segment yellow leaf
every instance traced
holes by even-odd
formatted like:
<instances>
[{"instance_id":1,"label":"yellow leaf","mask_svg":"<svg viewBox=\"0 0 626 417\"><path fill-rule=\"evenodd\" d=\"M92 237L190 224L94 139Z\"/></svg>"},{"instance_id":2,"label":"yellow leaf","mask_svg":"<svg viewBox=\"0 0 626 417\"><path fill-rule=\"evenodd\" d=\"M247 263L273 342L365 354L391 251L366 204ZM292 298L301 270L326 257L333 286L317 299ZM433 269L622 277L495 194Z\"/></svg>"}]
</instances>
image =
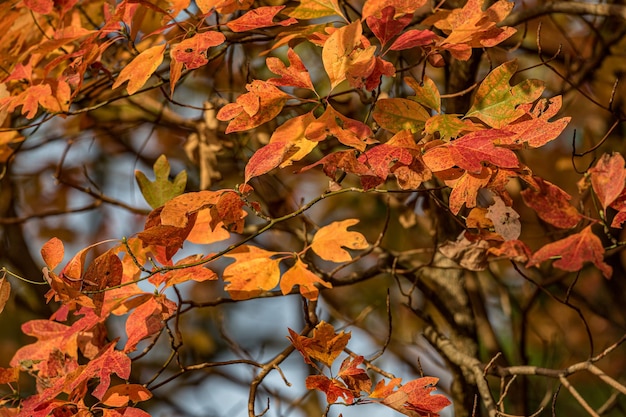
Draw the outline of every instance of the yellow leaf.
<instances>
[{"instance_id":1,"label":"yellow leaf","mask_svg":"<svg viewBox=\"0 0 626 417\"><path fill-rule=\"evenodd\" d=\"M357 249L365 249L369 246L365 238L361 233L357 232L348 231L347 228L358 223L358 219L349 219L332 223L318 230L314 237L310 247L318 256L325 260L339 263L350 261L352 257L349 252L342 248Z\"/></svg>"},{"instance_id":2,"label":"yellow leaf","mask_svg":"<svg viewBox=\"0 0 626 417\"><path fill-rule=\"evenodd\" d=\"M143 87L150 77L163 61L163 54L167 45L163 44L149 48L141 53L121 71L112 87L114 90L128 80L127 91L131 95Z\"/></svg>"}]
</instances>

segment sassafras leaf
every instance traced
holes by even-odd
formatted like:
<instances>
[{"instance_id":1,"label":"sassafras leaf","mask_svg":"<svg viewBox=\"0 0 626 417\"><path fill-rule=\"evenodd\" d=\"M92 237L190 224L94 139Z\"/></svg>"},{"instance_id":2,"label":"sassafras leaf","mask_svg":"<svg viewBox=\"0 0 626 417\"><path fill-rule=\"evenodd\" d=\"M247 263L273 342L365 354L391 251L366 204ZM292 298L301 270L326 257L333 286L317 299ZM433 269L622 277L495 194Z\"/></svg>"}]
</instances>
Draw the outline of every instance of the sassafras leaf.
<instances>
[{"instance_id":1,"label":"sassafras leaf","mask_svg":"<svg viewBox=\"0 0 626 417\"><path fill-rule=\"evenodd\" d=\"M162 63L166 45L164 44L154 46L142 52L126 66L121 71L111 88L116 89L124 83L128 81L127 90L128 94L131 95L138 91L143 86Z\"/></svg>"},{"instance_id":2,"label":"sassafras leaf","mask_svg":"<svg viewBox=\"0 0 626 417\"><path fill-rule=\"evenodd\" d=\"M358 219L348 219L346 220L334 222L319 229L313 238L310 247L318 256L325 260L335 262L346 262L352 260L352 256L343 248L354 249L366 249L369 245L364 237L361 233L346 230L350 227L358 223Z\"/></svg>"}]
</instances>

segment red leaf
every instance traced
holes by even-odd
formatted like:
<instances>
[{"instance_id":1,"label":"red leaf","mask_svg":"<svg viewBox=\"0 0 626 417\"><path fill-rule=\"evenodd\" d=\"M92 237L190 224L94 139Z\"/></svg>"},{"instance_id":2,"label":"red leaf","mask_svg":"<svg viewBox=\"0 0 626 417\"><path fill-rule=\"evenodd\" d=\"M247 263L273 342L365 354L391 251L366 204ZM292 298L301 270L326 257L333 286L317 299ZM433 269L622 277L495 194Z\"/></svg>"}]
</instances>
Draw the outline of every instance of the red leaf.
<instances>
[{"instance_id":1,"label":"red leaf","mask_svg":"<svg viewBox=\"0 0 626 417\"><path fill-rule=\"evenodd\" d=\"M105 290L109 287L114 287L122 283L123 269L122 263L119 257L110 251L108 251L96 258L89 266L83 277L83 291L87 292L96 291L92 296L95 306L95 313L99 316L102 312L102 308L105 296Z\"/></svg>"},{"instance_id":2,"label":"red leaf","mask_svg":"<svg viewBox=\"0 0 626 417\"><path fill-rule=\"evenodd\" d=\"M380 144L369 149L358 158L359 161L368 165L374 174L382 180L380 181L385 181L390 172L391 168L397 164L408 166L413 162L413 156L409 150L404 148L388 145L390 144Z\"/></svg>"},{"instance_id":3,"label":"red leaf","mask_svg":"<svg viewBox=\"0 0 626 417\"><path fill-rule=\"evenodd\" d=\"M520 192L525 203L534 210L541 219L554 226L565 229L574 227L579 222L582 217L578 210L569 203L571 196L557 186L539 177L533 177L534 182L538 188L529 188Z\"/></svg>"},{"instance_id":4,"label":"red leaf","mask_svg":"<svg viewBox=\"0 0 626 417\"><path fill-rule=\"evenodd\" d=\"M555 257L560 258L552 264L558 268L567 271L577 271L581 270L585 262L591 262L599 269L606 278L610 278L612 274L612 268L603 261L605 251L601 241L592 231L590 225L585 228L580 232L561 240L546 245L534 253L528 262L527 267L537 266L542 262Z\"/></svg>"},{"instance_id":5,"label":"red leaf","mask_svg":"<svg viewBox=\"0 0 626 417\"><path fill-rule=\"evenodd\" d=\"M623 157L618 152L611 155L605 153L594 167L588 170L591 178L591 182L593 189L604 209L611 205L623 191L626 179L626 170L624 167L625 162Z\"/></svg>"},{"instance_id":6,"label":"red leaf","mask_svg":"<svg viewBox=\"0 0 626 417\"><path fill-rule=\"evenodd\" d=\"M221 32L213 31L206 31L208 32L199 33L173 46L170 52L171 57L178 62L185 64L185 67L190 70L198 68L208 63L207 49L211 47L220 45L225 42L226 38Z\"/></svg>"},{"instance_id":7,"label":"red leaf","mask_svg":"<svg viewBox=\"0 0 626 417\"><path fill-rule=\"evenodd\" d=\"M226 25L234 32L242 32L255 29L280 25L281 26L288 26L298 22L295 18L291 17L279 22L274 22L273 19L286 6L262 6L249 11L242 16L234 20L227 22Z\"/></svg>"},{"instance_id":8,"label":"red leaf","mask_svg":"<svg viewBox=\"0 0 626 417\"><path fill-rule=\"evenodd\" d=\"M470 133L449 143L451 157L459 167L473 173L479 173L482 169L482 162L488 162L496 166L504 168L515 168L519 166L519 162L514 152L508 149L494 146L494 141L502 137L510 135L508 132L495 129L490 129Z\"/></svg>"},{"instance_id":9,"label":"red leaf","mask_svg":"<svg viewBox=\"0 0 626 417\"><path fill-rule=\"evenodd\" d=\"M323 375L311 375L306 378L306 389L316 389L323 392L326 396L327 402L331 404L335 403L340 397L348 404L352 404L354 401L354 395L353 391L349 389L340 381L336 379L331 379Z\"/></svg>"},{"instance_id":10,"label":"red leaf","mask_svg":"<svg viewBox=\"0 0 626 417\"><path fill-rule=\"evenodd\" d=\"M437 417L439 411L452 403L444 396L440 394L431 395L432 391L436 390L435 386L439 379L434 377L424 377L408 382L397 390L408 394L408 398L404 407L408 409L416 412L422 416Z\"/></svg>"},{"instance_id":11,"label":"red leaf","mask_svg":"<svg viewBox=\"0 0 626 417\"><path fill-rule=\"evenodd\" d=\"M399 51L433 44L435 40L440 38L433 32L427 29L421 30L413 29L405 32L396 39L390 47L391 50Z\"/></svg>"},{"instance_id":12,"label":"red leaf","mask_svg":"<svg viewBox=\"0 0 626 417\"><path fill-rule=\"evenodd\" d=\"M54 4L54 0L24 0L24 4L30 9L36 13L47 14L52 12Z\"/></svg>"},{"instance_id":13,"label":"red leaf","mask_svg":"<svg viewBox=\"0 0 626 417\"><path fill-rule=\"evenodd\" d=\"M527 245L523 242L518 240L510 240L504 242L498 247L492 247L488 249L488 253L493 255L497 257L503 257L517 262L526 263L531 256L531 252Z\"/></svg>"},{"instance_id":14,"label":"red leaf","mask_svg":"<svg viewBox=\"0 0 626 417\"><path fill-rule=\"evenodd\" d=\"M374 15L366 16L366 22L372 31L383 47L390 39L391 39L400 33L412 20L412 14L404 14L395 19L395 14L396 12L395 7L390 5L385 7L381 11L381 17L377 17Z\"/></svg>"},{"instance_id":15,"label":"red leaf","mask_svg":"<svg viewBox=\"0 0 626 417\"><path fill-rule=\"evenodd\" d=\"M126 323L126 331L128 338L123 352L128 353L134 351L138 343L144 339L158 334L164 325L164 321L173 315L177 308L176 304L169 300L163 295L155 295L149 297L146 301L134 309L128 317Z\"/></svg>"},{"instance_id":16,"label":"red leaf","mask_svg":"<svg viewBox=\"0 0 626 417\"><path fill-rule=\"evenodd\" d=\"M266 81L272 84L282 86L288 86L304 88L312 90L315 89L313 85L308 71L298 55L293 49L289 48L287 52L287 56L289 61L289 67L286 67L280 59L275 57L268 57L266 60L266 65L270 71L280 76L280 78L271 78Z\"/></svg>"}]
</instances>

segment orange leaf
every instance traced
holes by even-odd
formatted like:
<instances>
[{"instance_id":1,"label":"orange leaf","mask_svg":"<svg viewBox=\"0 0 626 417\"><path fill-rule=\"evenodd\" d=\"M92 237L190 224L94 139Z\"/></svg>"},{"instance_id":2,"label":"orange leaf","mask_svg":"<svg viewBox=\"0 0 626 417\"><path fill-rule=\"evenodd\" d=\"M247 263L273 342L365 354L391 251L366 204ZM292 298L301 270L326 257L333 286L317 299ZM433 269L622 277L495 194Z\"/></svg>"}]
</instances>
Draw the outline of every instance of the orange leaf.
<instances>
[{"instance_id":1,"label":"orange leaf","mask_svg":"<svg viewBox=\"0 0 626 417\"><path fill-rule=\"evenodd\" d=\"M134 58L133 61L124 67L118 76L112 87L113 89L117 88L128 80L127 91L130 96L138 91L148 80L161 64L163 60L163 54L167 44L161 44L150 48L144 51Z\"/></svg>"},{"instance_id":2,"label":"orange leaf","mask_svg":"<svg viewBox=\"0 0 626 417\"><path fill-rule=\"evenodd\" d=\"M231 120L225 132L229 133L247 130L261 125L275 118L282 110L285 103L291 96L283 92L271 84L267 82L259 80L255 80L246 86L248 92L238 97L235 103L230 103L220 109L216 117L218 120L225 121Z\"/></svg>"},{"instance_id":3,"label":"orange leaf","mask_svg":"<svg viewBox=\"0 0 626 417\"><path fill-rule=\"evenodd\" d=\"M55 269L62 261L64 257L64 248L63 244L61 240L55 237L53 237L42 246L41 253L42 257L48 268L51 270Z\"/></svg>"},{"instance_id":4,"label":"orange leaf","mask_svg":"<svg viewBox=\"0 0 626 417\"><path fill-rule=\"evenodd\" d=\"M518 168L519 162L514 152L509 149L494 146L494 142L499 138L509 136L510 133L502 130L492 129L488 129L469 133L460 138L450 142L449 147L451 156L457 166L472 173L480 173L483 168L482 162L488 162L498 167L505 168Z\"/></svg>"},{"instance_id":5,"label":"orange leaf","mask_svg":"<svg viewBox=\"0 0 626 417\"><path fill-rule=\"evenodd\" d=\"M266 60L266 65L270 71L280 76L280 78L273 78L266 80L270 83L280 86L288 86L304 88L314 90L314 88L308 71L298 55L293 49L289 48L287 52L287 56L289 61L289 67L286 67L280 58L273 57L268 57Z\"/></svg>"},{"instance_id":6,"label":"orange leaf","mask_svg":"<svg viewBox=\"0 0 626 417\"><path fill-rule=\"evenodd\" d=\"M332 325L322 321L314 328L312 337L301 336L292 330L288 329L290 334L289 339L294 346L302 355L306 363L313 364L312 360L317 360L330 367L334 361L341 353L346 346L352 334L343 332L336 333Z\"/></svg>"},{"instance_id":7,"label":"orange leaf","mask_svg":"<svg viewBox=\"0 0 626 417\"><path fill-rule=\"evenodd\" d=\"M294 285L299 285L300 293L306 298L310 300L316 300L318 297L319 291L315 284L319 284L330 289L333 285L325 281L309 270L307 265L298 257L295 264L283 274L280 283L280 287L283 294L287 294L290 292Z\"/></svg>"},{"instance_id":8,"label":"orange leaf","mask_svg":"<svg viewBox=\"0 0 626 417\"><path fill-rule=\"evenodd\" d=\"M456 215L464 205L468 208L472 208L476 206L476 200L480 189L486 187L491 178L491 170L485 166L482 171L476 174L469 172L461 173L456 169L452 169L447 172L439 173L438 176L443 179L446 185L453 187L449 199L449 206L452 213ZM451 174L453 176L447 176Z\"/></svg>"},{"instance_id":9,"label":"orange leaf","mask_svg":"<svg viewBox=\"0 0 626 417\"><path fill-rule=\"evenodd\" d=\"M322 58L324 67L330 79L332 89L348 78L350 78L352 86L359 88L362 84L361 80L365 79L370 75L374 68L375 63L374 54L376 47L369 45L362 45L361 37L362 33L362 24L358 21L335 30L325 42L322 51Z\"/></svg>"},{"instance_id":10,"label":"orange leaf","mask_svg":"<svg viewBox=\"0 0 626 417\"><path fill-rule=\"evenodd\" d=\"M197 212L197 217L193 227L186 239L187 241L198 244L209 244L225 240L230 238L231 234L224 226L223 222L216 223L211 213L211 209L204 209Z\"/></svg>"},{"instance_id":11,"label":"orange leaf","mask_svg":"<svg viewBox=\"0 0 626 417\"><path fill-rule=\"evenodd\" d=\"M274 17L286 6L262 6L249 11L242 16L225 24L234 32L242 32L255 29L280 25L281 26L288 26L299 22L293 17L277 22L273 21Z\"/></svg>"},{"instance_id":12,"label":"orange leaf","mask_svg":"<svg viewBox=\"0 0 626 417\"><path fill-rule=\"evenodd\" d=\"M534 253L528 262L527 267L537 266L541 263L554 257L560 258L555 261L553 265L558 268L567 271L577 271L581 270L585 262L591 262L601 271L605 278L610 278L612 274L612 268L602 260L605 252L601 240L592 232L591 225L586 227L580 232L561 240L546 245Z\"/></svg>"},{"instance_id":13,"label":"orange leaf","mask_svg":"<svg viewBox=\"0 0 626 417\"><path fill-rule=\"evenodd\" d=\"M319 229L314 236L310 246L313 251L324 260L335 262L346 262L352 260L352 256L343 248L356 249L366 249L369 245L362 233L349 231L346 229L360 222L356 219L348 219L346 220L334 222Z\"/></svg>"},{"instance_id":14,"label":"orange leaf","mask_svg":"<svg viewBox=\"0 0 626 417\"><path fill-rule=\"evenodd\" d=\"M364 123L346 117L329 105L328 105L324 113L316 120L310 123L305 131L305 137L310 140L317 142L325 140L330 136L336 137L338 141L347 146L352 147L360 151L364 151L366 147L366 140L373 135L372 130Z\"/></svg>"},{"instance_id":15,"label":"orange leaf","mask_svg":"<svg viewBox=\"0 0 626 417\"><path fill-rule=\"evenodd\" d=\"M405 384L392 394L387 397L383 400L383 404L387 405L401 412L405 410L409 410L417 413L421 416L438 417L438 412L452 403L444 396L440 394L431 395L432 391L436 390L435 386L439 379L434 377L423 377L409 382Z\"/></svg>"},{"instance_id":16,"label":"orange leaf","mask_svg":"<svg viewBox=\"0 0 626 417\"><path fill-rule=\"evenodd\" d=\"M279 281L280 275L280 271L279 267L280 259L271 259L271 257L277 253L268 251L252 246L245 245L234 251L230 252L224 256L236 259L235 263L231 264L225 268L223 275L224 281L229 283L225 288L229 293L233 299L238 300L250 299L276 287Z\"/></svg>"},{"instance_id":17,"label":"orange leaf","mask_svg":"<svg viewBox=\"0 0 626 417\"><path fill-rule=\"evenodd\" d=\"M218 13L225 14L229 14L241 10L245 10L249 9L252 4L254 0L196 0L196 3L204 15L210 12L212 8L215 8Z\"/></svg>"},{"instance_id":18,"label":"orange leaf","mask_svg":"<svg viewBox=\"0 0 626 417\"><path fill-rule=\"evenodd\" d=\"M104 395L102 399L103 404L113 407L121 407L125 406L130 402L135 402L146 401L152 397L152 393L142 385L138 384L121 384L109 388Z\"/></svg>"},{"instance_id":19,"label":"orange leaf","mask_svg":"<svg viewBox=\"0 0 626 417\"><path fill-rule=\"evenodd\" d=\"M206 31L208 32L199 33L173 46L170 52L171 57L178 62L183 63L188 70L195 69L200 67L208 63L207 49L211 47L220 45L225 42L226 38L221 32L213 31Z\"/></svg>"}]
</instances>

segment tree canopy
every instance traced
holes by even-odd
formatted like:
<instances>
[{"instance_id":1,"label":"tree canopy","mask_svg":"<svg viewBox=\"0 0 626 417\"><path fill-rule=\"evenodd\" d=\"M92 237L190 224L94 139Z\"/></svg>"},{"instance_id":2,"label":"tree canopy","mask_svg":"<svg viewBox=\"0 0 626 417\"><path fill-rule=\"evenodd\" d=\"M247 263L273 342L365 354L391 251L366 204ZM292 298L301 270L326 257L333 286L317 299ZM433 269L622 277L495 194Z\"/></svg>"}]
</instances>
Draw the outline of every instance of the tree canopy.
<instances>
[{"instance_id":1,"label":"tree canopy","mask_svg":"<svg viewBox=\"0 0 626 417\"><path fill-rule=\"evenodd\" d=\"M407 415L411 417L464 416L621 416L625 414L626 266L626 163L624 159L626 7L619 2L556 2L492 0L7 0L0 9L0 243L0 416L68 416L139 417L152 415L305 416Z\"/></svg>"}]
</instances>

